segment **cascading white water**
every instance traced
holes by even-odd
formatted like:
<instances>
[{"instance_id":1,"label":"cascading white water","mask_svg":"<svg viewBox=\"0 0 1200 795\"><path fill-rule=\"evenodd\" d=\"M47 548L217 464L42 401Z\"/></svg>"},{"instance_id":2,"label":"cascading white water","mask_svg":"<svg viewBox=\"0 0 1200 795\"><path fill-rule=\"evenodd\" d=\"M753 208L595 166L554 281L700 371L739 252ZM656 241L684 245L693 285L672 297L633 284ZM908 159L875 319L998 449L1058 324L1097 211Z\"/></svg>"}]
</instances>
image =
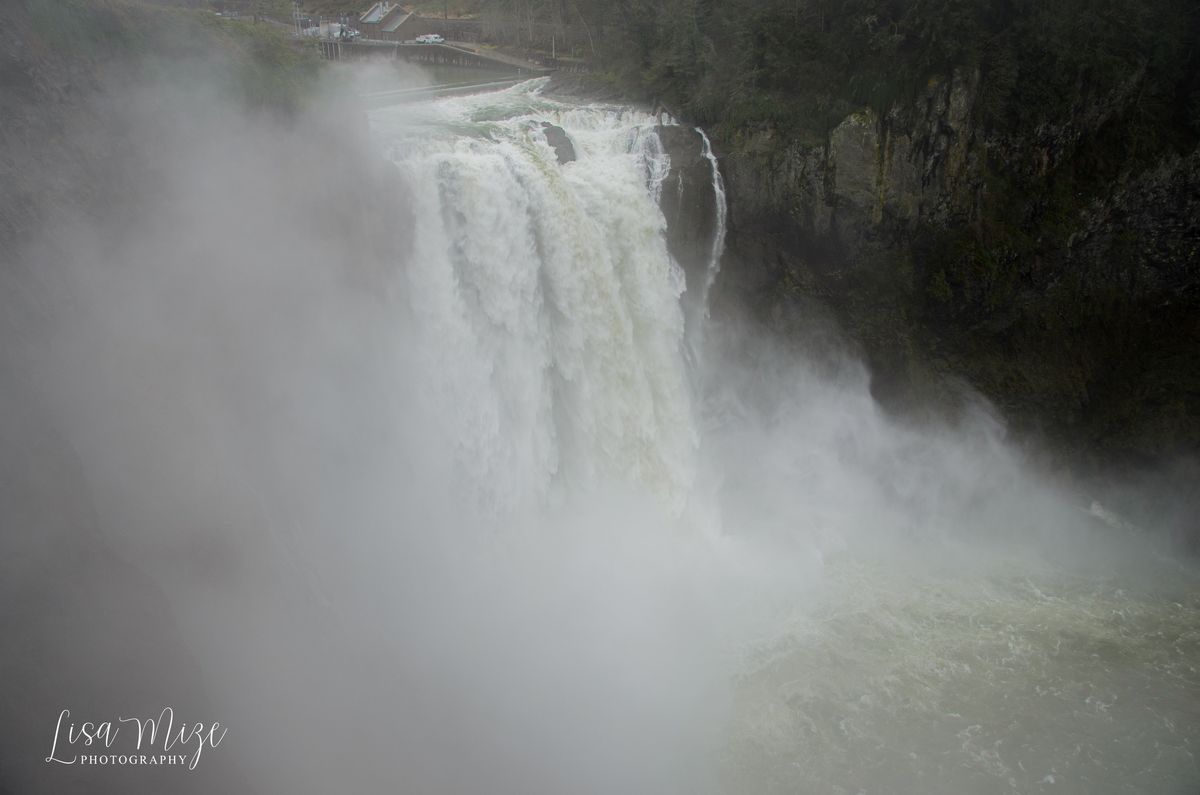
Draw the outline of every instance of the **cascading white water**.
<instances>
[{"instance_id":1,"label":"cascading white water","mask_svg":"<svg viewBox=\"0 0 1200 795\"><path fill-rule=\"evenodd\" d=\"M647 184L652 198L656 205L660 202L664 183L671 170L671 157L665 150L655 129L639 125L629 130L629 150L639 154L646 170Z\"/></svg>"},{"instance_id":2,"label":"cascading white water","mask_svg":"<svg viewBox=\"0 0 1200 795\"><path fill-rule=\"evenodd\" d=\"M696 127L702 142L702 156L710 163L712 178L712 189L714 197L714 230L709 259L698 303L707 318L709 306L708 298L712 287L719 273L725 247L727 214L727 200L724 182L717 159L713 151L710 139L702 128Z\"/></svg>"},{"instance_id":3,"label":"cascading white water","mask_svg":"<svg viewBox=\"0 0 1200 795\"><path fill-rule=\"evenodd\" d=\"M486 505L505 510L542 504L556 486L575 490L614 478L647 486L679 511L691 483L696 438L687 383L681 363L683 273L667 252L658 200L671 163L655 131L655 117L618 109L570 107L535 100L526 89L507 96L535 106L496 110L505 95L444 101L421 107L416 119L411 106L393 113L404 122L390 128L387 112L377 113L376 126L390 132L391 152L415 200L414 254L407 273L430 359L430 386L439 403L453 407L460 465ZM578 159L561 168L540 126L547 121L566 129Z\"/></svg>"}]
</instances>

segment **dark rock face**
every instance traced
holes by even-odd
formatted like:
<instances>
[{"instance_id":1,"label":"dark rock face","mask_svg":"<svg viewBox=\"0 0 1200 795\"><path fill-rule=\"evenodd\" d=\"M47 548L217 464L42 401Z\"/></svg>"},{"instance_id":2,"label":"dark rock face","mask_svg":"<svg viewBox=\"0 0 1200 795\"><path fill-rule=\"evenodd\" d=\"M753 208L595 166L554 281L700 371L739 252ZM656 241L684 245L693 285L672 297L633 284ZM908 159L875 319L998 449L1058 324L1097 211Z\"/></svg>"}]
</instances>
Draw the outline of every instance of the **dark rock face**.
<instances>
[{"instance_id":1,"label":"dark rock face","mask_svg":"<svg viewBox=\"0 0 1200 795\"><path fill-rule=\"evenodd\" d=\"M955 399L945 376L960 376L998 405L1017 428L1027 429L1097 461L1157 459L1200 450L1200 149L1122 165L1110 175L1089 175L1086 163L1111 157L1105 139L1132 98L1137 77L1097 105L1080 107L1057 127L1004 131L984 130L976 120L982 80L978 74L961 72L931 82L918 101L883 115L865 109L848 117L822 141L800 142L762 131L719 142L730 202L729 261L721 280L762 315L782 323L816 299L829 307L867 355L877 396L898 407Z\"/></svg>"},{"instance_id":2,"label":"dark rock face","mask_svg":"<svg viewBox=\"0 0 1200 795\"><path fill-rule=\"evenodd\" d=\"M562 128L549 123L543 122L541 128L550 146L555 150L558 162L560 165L575 161L576 155L573 145L569 137Z\"/></svg>"},{"instance_id":3,"label":"dark rock face","mask_svg":"<svg viewBox=\"0 0 1200 795\"><path fill-rule=\"evenodd\" d=\"M716 208L711 164L703 155L701 136L695 129L681 126L658 126L657 131L660 140L671 161L670 171L663 183L660 202L668 225L667 240L670 253L684 269L689 293L695 294L705 276L711 255L715 228Z\"/></svg>"}]
</instances>

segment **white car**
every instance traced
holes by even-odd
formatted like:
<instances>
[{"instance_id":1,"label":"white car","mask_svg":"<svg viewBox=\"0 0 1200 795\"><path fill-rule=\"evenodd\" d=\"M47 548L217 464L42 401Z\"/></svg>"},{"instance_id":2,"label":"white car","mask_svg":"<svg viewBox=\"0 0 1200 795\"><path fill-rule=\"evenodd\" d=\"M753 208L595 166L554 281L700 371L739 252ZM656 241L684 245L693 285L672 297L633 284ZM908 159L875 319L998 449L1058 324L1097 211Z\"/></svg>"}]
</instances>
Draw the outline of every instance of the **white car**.
<instances>
[{"instance_id":1,"label":"white car","mask_svg":"<svg viewBox=\"0 0 1200 795\"><path fill-rule=\"evenodd\" d=\"M439 44L444 43L445 38L438 34L425 34L416 37L414 41L418 44Z\"/></svg>"}]
</instances>

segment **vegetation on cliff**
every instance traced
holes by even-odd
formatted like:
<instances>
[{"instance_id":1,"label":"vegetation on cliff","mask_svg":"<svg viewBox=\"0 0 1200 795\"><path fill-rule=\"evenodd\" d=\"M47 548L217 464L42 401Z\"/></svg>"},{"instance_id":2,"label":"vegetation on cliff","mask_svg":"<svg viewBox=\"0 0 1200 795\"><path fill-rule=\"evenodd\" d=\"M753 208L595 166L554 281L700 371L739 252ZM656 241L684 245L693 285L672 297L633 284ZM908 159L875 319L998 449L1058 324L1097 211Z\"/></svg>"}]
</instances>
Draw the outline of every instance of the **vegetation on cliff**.
<instances>
[{"instance_id":1,"label":"vegetation on cliff","mask_svg":"<svg viewBox=\"0 0 1200 795\"><path fill-rule=\"evenodd\" d=\"M239 95L251 106L289 110L299 107L312 86L319 62L313 53L297 48L290 40L289 31L273 24L223 18L209 11L141 0L21 0L29 24L30 41L25 43L34 57L81 62L123 62L137 65L145 75L177 73L185 65L201 60L220 65L221 88Z\"/></svg>"},{"instance_id":2,"label":"vegetation on cliff","mask_svg":"<svg viewBox=\"0 0 1200 795\"><path fill-rule=\"evenodd\" d=\"M559 26L561 42L573 28L582 26L608 74L627 88L661 99L697 123L737 127L765 122L824 134L857 107L870 106L881 112L920 95L928 78L962 67L982 71L987 92L978 109L985 122L998 126L1050 122L1086 99L1103 96L1136 75L1146 75L1138 106L1139 124L1156 128L1166 121L1169 136L1200 129L1200 86L1196 74L1200 8L1188 0L1066 0L1052 4L1022 0L596 0L476 0L477 11L524 20Z\"/></svg>"}]
</instances>

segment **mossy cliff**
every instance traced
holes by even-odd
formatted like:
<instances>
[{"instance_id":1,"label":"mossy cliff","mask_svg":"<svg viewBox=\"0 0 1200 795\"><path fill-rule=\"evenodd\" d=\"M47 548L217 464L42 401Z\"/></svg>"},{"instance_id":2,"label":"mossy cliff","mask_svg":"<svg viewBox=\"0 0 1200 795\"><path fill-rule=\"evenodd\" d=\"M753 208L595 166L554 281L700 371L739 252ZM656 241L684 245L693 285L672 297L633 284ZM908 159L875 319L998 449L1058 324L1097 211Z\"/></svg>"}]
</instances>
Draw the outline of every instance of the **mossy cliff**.
<instances>
[{"instance_id":1,"label":"mossy cliff","mask_svg":"<svg viewBox=\"0 0 1200 795\"><path fill-rule=\"evenodd\" d=\"M978 71L958 70L930 80L920 97L881 114L867 107L850 114L817 144L766 130L733 133L720 141L731 204L729 288L786 327L812 298L830 306L870 360L879 397L903 405L944 394L942 376L960 376L989 398L1016 424L1097 459L1156 459L1200 448L1200 149L1160 145L1152 155L1128 156L1138 143L1126 122L1137 100L1139 75L1093 104L1083 103L1058 124L1005 132L980 125L979 103L987 87Z\"/></svg>"}]
</instances>

